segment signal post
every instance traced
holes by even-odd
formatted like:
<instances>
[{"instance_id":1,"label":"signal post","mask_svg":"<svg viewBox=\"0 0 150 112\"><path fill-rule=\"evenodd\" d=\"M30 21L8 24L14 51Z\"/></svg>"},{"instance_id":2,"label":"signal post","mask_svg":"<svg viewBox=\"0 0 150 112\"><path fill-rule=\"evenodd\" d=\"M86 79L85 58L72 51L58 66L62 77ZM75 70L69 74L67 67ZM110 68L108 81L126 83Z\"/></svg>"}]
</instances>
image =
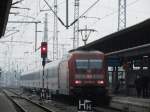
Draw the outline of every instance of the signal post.
<instances>
[{"instance_id":1,"label":"signal post","mask_svg":"<svg viewBox=\"0 0 150 112\"><path fill-rule=\"evenodd\" d=\"M43 72L42 81L42 85L41 98L44 99L46 98L46 93L44 87L44 68L46 63L47 53L48 49L47 44L47 42L41 42L41 56L42 60Z\"/></svg>"},{"instance_id":2,"label":"signal post","mask_svg":"<svg viewBox=\"0 0 150 112\"><path fill-rule=\"evenodd\" d=\"M47 19L47 12L45 15L44 28L44 35L43 42L41 42L41 56L42 60L43 72L42 81L42 85L41 98L44 99L46 98L46 92L44 86L45 88L44 84L45 80L44 82L44 77L45 73L44 75L44 68L46 63L48 48L48 43L47 45L48 39L48 26L47 22L48 24Z\"/></svg>"}]
</instances>

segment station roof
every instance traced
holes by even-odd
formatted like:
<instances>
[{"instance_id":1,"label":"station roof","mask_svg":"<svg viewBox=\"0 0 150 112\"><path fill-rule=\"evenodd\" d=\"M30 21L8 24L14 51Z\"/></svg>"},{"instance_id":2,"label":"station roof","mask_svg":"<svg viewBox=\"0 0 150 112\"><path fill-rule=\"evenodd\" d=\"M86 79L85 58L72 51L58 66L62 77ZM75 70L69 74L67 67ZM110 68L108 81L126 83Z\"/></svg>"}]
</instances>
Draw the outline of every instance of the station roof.
<instances>
[{"instance_id":1,"label":"station roof","mask_svg":"<svg viewBox=\"0 0 150 112\"><path fill-rule=\"evenodd\" d=\"M130 48L117 51L108 53L106 53L106 56L111 57L124 57L125 59L125 56L127 60L127 58L132 60L133 59L140 59L146 56L150 56L150 43L148 44L146 44L135 47Z\"/></svg>"},{"instance_id":2,"label":"station roof","mask_svg":"<svg viewBox=\"0 0 150 112\"><path fill-rule=\"evenodd\" d=\"M150 19L148 19L144 21L135 25L115 33L111 34L100 39L90 43L84 46L82 46L76 49L79 50L97 50L101 51L105 53L111 53L109 52L119 51L121 50L130 48L143 45L145 44L149 44L150 42Z\"/></svg>"},{"instance_id":3,"label":"station roof","mask_svg":"<svg viewBox=\"0 0 150 112\"><path fill-rule=\"evenodd\" d=\"M0 0L0 39L2 35L3 36L5 31L8 19L8 17L10 9L12 2L12 0Z\"/></svg>"}]
</instances>

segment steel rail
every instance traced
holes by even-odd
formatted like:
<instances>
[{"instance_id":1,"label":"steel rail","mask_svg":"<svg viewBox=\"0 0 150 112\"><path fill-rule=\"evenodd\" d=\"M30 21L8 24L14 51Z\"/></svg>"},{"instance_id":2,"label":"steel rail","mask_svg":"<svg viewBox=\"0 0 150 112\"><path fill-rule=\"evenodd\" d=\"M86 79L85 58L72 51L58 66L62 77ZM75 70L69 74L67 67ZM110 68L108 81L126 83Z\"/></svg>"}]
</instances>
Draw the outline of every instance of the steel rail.
<instances>
[{"instance_id":1,"label":"steel rail","mask_svg":"<svg viewBox=\"0 0 150 112\"><path fill-rule=\"evenodd\" d=\"M45 111L46 112L55 112L51 110L35 102L34 102L27 98L23 97L20 97L22 96L14 92L10 91L9 92L15 95L13 96L9 96L7 92L5 91L3 91L4 93L8 98L8 100L9 98L11 102L12 101L14 105L15 105L18 110L19 108L19 111L24 112L28 112L27 109L26 109L22 106L20 105L22 104L20 104L15 101L17 98L25 101L26 102L30 102L28 103L35 105L33 106L37 106L37 108L39 108Z\"/></svg>"}]
</instances>

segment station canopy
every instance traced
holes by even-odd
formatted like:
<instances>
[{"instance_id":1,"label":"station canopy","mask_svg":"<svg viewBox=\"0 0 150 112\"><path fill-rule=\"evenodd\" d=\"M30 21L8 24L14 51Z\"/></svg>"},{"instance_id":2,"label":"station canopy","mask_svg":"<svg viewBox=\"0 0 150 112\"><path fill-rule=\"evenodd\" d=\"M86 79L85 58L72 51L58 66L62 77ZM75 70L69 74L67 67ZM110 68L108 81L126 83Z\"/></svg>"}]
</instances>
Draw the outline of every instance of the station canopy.
<instances>
[{"instance_id":1,"label":"station canopy","mask_svg":"<svg viewBox=\"0 0 150 112\"><path fill-rule=\"evenodd\" d=\"M128 49L131 48L140 49L143 47L141 46L150 44L150 23L150 19L148 19L144 21L133 26L127 28L118 32L116 32L114 33L99 39L99 40L94 41L84 46L82 46L76 49L77 50L97 50L101 51L105 53L111 53L122 50L129 51L124 49L135 50L133 49ZM150 49L150 45L148 46ZM139 47L140 45L141 47ZM149 51L150 53L150 50Z\"/></svg>"},{"instance_id":2,"label":"station canopy","mask_svg":"<svg viewBox=\"0 0 150 112\"><path fill-rule=\"evenodd\" d=\"M5 32L6 27L8 19L10 8L11 8L12 0L0 0L0 39L2 35L3 36Z\"/></svg>"}]
</instances>

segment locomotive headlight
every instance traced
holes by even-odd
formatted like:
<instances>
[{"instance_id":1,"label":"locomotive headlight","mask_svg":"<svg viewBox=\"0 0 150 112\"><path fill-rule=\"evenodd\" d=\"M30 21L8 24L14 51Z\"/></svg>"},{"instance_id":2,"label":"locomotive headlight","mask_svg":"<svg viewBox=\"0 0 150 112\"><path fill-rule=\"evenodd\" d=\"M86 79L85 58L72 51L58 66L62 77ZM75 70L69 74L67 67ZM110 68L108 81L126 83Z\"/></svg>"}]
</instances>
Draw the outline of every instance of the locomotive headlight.
<instances>
[{"instance_id":1,"label":"locomotive headlight","mask_svg":"<svg viewBox=\"0 0 150 112\"><path fill-rule=\"evenodd\" d=\"M81 84L83 82L80 80L75 80L75 84Z\"/></svg>"},{"instance_id":2,"label":"locomotive headlight","mask_svg":"<svg viewBox=\"0 0 150 112\"><path fill-rule=\"evenodd\" d=\"M104 83L104 81L103 80L99 80L98 79L97 84L103 85Z\"/></svg>"}]
</instances>

